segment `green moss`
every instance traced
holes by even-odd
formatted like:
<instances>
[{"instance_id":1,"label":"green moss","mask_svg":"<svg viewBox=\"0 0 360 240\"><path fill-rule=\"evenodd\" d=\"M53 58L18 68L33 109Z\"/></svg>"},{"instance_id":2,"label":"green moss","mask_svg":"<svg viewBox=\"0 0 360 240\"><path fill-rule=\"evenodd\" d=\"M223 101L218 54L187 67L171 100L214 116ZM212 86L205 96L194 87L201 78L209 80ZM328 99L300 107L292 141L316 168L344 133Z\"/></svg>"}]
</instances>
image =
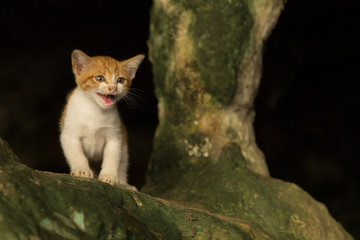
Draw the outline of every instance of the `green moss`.
<instances>
[{"instance_id":1,"label":"green moss","mask_svg":"<svg viewBox=\"0 0 360 240\"><path fill-rule=\"evenodd\" d=\"M325 225L319 226L318 220L320 215L329 214L326 210L321 208L318 203L299 188L292 184L266 177L256 175L247 169L245 160L242 155L239 145L235 143L229 143L224 147L220 156L216 163L204 162L193 167L184 172L180 181L176 178L168 179L167 184L171 184L172 188L160 192L153 188L151 193L166 199L185 203L190 206L196 206L201 209L206 209L213 213L235 219L241 219L249 224L249 228L258 230L256 226L260 226L266 233L261 239L306 239L311 235L316 236L317 231L334 231ZM339 234L335 239L345 237L340 234L342 227L333 222L338 230L341 230L334 235ZM314 230L314 224L317 228L323 230ZM250 230L249 235L253 234Z\"/></svg>"},{"instance_id":2,"label":"green moss","mask_svg":"<svg viewBox=\"0 0 360 240\"><path fill-rule=\"evenodd\" d=\"M158 3L153 6L151 16L152 20L150 28L150 54L153 64L154 81L156 86L156 93L159 98L176 99L175 103L168 102L169 112L180 112L185 116L191 114L193 106L198 100L199 94L203 94L201 87L218 101L226 105L230 103L236 91L238 66L248 46L250 32L253 24L247 6L237 1L216 1L210 5L204 4L200 1L186 1L180 2L170 1L167 5L168 9L164 9L163 5ZM188 56L186 63L175 62L176 51L175 46L182 31L187 31L190 42L180 42L180 48L193 48L192 56ZM179 30L179 23L183 21L185 11L189 19L189 25L181 26L188 28ZM176 68L176 64L184 64L186 69ZM175 121L185 120L179 116L173 116ZM195 88L191 87L195 82L202 84Z\"/></svg>"},{"instance_id":3,"label":"green moss","mask_svg":"<svg viewBox=\"0 0 360 240\"><path fill-rule=\"evenodd\" d=\"M194 67L201 75L201 81L207 91L216 99L226 105L230 103L234 96L237 86L237 73L240 60L247 46L252 28L253 23L248 9L246 5L239 1L216 1L211 4L205 4L201 1L185 1L184 7L187 11L191 11L194 16L194 20L191 24L189 30L189 34L194 40L195 48Z\"/></svg>"},{"instance_id":4,"label":"green moss","mask_svg":"<svg viewBox=\"0 0 360 240\"><path fill-rule=\"evenodd\" d=\"M227 220L223 220L217 216L201 211L174 204L140 193L122 189L94 180L75 177L68 175L34 171L12 160L17 158L9 151L1 151L6 148L0 139L0 152L7 154L0 154L0 180L2 184L0 188L0 239L134 239L192 239L195 235L197 239L209 239L219 236L239 237L236 239L249 239L248 234L239 226ZM198 217L195 221L189 222L188 214Z\"/></svg>"},{"instance_id":5,"label":"green moss","mask_svg":"<svg viewBox=\"0 0 360 240\"><path fill-rule=\"evenodd\" d=\"M266 15L271 7L280 8L271 1L261 2L242 0L215 1L208 4L201 0L186 0L180 1L171 0L167 1L155 1L151 18L150 45L156 93L160 101L160 123L154 143L154 149L147 176L147 184L143 191L170 201L174 208L168 208L160 202L153 202L164 211L158 215L156 211L151 213L161 219L172 219L167 234L174 233L184 239L190 239L194 236L198 239L322 239L316 235L320 232L327 239L352 239L329 215L327 210L296 186L268 177L261 177L249 171L239 145L239 130L226 123L226 118L222 115L217 120L217 113L226 114L226 110L220 112L231 103L238 86L239 74L253 76L246 71L259 71L249 67L252 60L261 57L257 36L254 26L258 22L254 14L259 13L255 6L266 7ZM214 144L215 154L208 156L207 144ZM157 228L156 232L161 232L157 221L150 229ZM194 220L187 221L188 217L194 215ZM334 222L319 221L324 218ZM143 202L148 202L145 196ZM212 117L205 118L206 114Z\"/></svg>"},{"instance_id":6,"label":"green moss","mask_svg":"<svg viewBox=\"0 0 360 240\"><path fill-rule=\"evenodd\" d=\"M228 138L233 140L238 138L239 137L235 129L231 127L228 127L226 130L226 134Z\"/></svg>"},{"instance_id":7,"label":"green moss","mask_svg":"<svg viewBox=\"0 0 360 240\"><path fill-rule=\"evenodd\" d=\"M168 71L164 71L164 69L167 69L170 63L171 58L176 34L176 27L179 20L177 19L179 18L178 14L170 14L158 4L154 4L151 10L151 16L150 33L149 46L151 46L150 51L150 57L152 61L156 63L152 65L154 76L154 82L156 85L156 91L158 96L163 95L166 88L166 79L170 76L167 76ZM152 49L160 49L156 51L152 51Z\"/></svg>"},{"instance_id":8,"label":"green moss","mask_svg":"<svg viewBox=\"0 0 360 240\"><path fill-rule=\"evenodd\" d=\"M332 219L325 207L314 200L295 185L266 177L257 176L247 170L240 148L236 143L230 143L224 147L217 164L205 163L195 169L188 168L181 182L176 181L170 176L162 181L167 181L166 185L172 184L172 188L162 192L162 196L175 201L167 201L144 194L114 187L96 180L74 177L68 175L34 171L19 163L7 144L0 140L0 239L153 239L322 239L352 239L337 222Z\"/></svg>"}]
</instances>

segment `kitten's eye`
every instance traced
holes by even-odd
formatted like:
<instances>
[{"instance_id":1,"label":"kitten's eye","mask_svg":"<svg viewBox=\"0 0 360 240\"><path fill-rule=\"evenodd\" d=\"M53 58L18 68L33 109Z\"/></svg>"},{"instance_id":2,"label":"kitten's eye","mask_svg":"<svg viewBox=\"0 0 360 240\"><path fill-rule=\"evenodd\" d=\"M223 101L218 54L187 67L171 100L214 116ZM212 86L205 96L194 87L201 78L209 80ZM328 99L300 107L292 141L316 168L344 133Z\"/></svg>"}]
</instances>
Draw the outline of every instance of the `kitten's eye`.
<instances>
[{"instance_id":1,"label":"kitten's eye","mask_svg":"<svg viewBox=\"0 0 360 240\"><path fill-rule=\"evenodd\" d=\"M101 82L105 81L105 80L104 76L100 75L96 76L95 75L95 79L99 82Z\"/></svg>"},{"instance_id":2,"label":"kitten's eye","mask_svg":"<svg viewBox=\"0 0 360 240\"><path fill-rule=\"evenodd\" d=\"M120 78L119 77L117 81L122 84L125 82L125 78L121 77Z\"/></svg>"}]
</instances>

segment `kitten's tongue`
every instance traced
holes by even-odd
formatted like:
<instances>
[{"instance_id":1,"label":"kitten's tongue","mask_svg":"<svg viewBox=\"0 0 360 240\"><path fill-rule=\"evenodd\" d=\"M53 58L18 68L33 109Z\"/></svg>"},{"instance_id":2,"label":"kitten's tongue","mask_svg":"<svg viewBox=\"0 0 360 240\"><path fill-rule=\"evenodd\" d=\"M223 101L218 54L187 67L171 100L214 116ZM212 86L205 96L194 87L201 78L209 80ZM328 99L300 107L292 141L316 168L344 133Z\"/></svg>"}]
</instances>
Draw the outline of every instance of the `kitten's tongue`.
<instances>
[{"instance_id":1,"label":"kitten's tongue","mask_svg":"<svg viewBox=\"0 0 360 240\"><path fill-rule=\"evenodd\" d=\"M112 95L108 95L98 94L103 100L104 101L106 105L111 105L113 102L115 97Z\"/></svg>"}]
</instances>

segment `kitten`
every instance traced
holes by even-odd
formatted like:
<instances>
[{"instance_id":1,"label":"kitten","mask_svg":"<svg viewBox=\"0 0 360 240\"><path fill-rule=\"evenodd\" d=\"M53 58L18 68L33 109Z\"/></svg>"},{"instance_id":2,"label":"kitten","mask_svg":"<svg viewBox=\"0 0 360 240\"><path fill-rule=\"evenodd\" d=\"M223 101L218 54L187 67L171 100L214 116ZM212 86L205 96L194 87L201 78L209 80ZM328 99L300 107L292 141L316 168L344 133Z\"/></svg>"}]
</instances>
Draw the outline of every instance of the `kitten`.
<instances>
[{"instance_id":1,"label":"kitten","mask_svg":"<svg viewBox=\"0 0 360 240\"><path fill-rule=\"evenodd\" d=\"M94 174L89 164L93 162L101 164L101 168L98 178L99 180L113 185L120 186L135 190L137 189L127 184L128 150L126 130L123 123L120 118L116 107L116 103L127 94L128 91L137 70L145 55L138 55L125 61L118 61L110 57L102 56L90 57L80 50L74 50L72 54L72 67L75 77L77 86L69 95L60 122L60 139L64 154L71 170L71 175L92 178L94 178Z\"/></svg>"}]
</instances>

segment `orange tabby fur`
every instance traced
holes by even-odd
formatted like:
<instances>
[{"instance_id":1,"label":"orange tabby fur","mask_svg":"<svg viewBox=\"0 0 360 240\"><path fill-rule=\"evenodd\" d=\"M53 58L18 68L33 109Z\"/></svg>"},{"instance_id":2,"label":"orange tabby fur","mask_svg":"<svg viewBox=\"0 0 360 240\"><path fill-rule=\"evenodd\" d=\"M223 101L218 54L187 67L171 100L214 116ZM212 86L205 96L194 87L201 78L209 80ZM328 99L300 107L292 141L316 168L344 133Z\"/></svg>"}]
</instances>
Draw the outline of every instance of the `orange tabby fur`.
<instances>
[{"instance_id":1,"label":"orange tabby fur","mask_svg":"<svg viewBox=\"0 0 360 240\"><path fill-rule=\"evenodd\" d=\"M123 77L127 80L123 85L126 87L130 87L132 78L125 69L124 66L127 61L120 62L110 57L103 56L91 57L92 61L89 67L89 70L85 72L81 75L78 75L75 70L76 80L77 84L85 91L98 86L98 82L95 80L94 76L99 75L103 75L106 79L110 78L112 74L114 74L119 77ZM74 69L74 62L73 67Z\"/></svg>"},{"instance_id":2,"label":"orange tabby fur","mask_svg":"<svg viewBox=\"0 0 360 240\"><path fill-rule=\"evenodd\" d=\"M76 70L74 60L72 60L72 65L74 74L76 77L76 81L77 85L85 91L98 86L100 84L95 80L94 76L98 75L109 76L114 73L120 77L124 77L126 80L123 85L127 88L131 87L131 82L134 77L130 75L127 71L126 72L124 66L128 62L134 58L128 59L130 60L120 62L110 57L106 56L94 56L96 57L91 57L92 61L88 71L84 72L84 74L79 75ZM60 121L60 130L62 131L64 124L65 114L66 116L67 105L66 105L61 116ZM74 88L68 95L66 99L68 100L74 92ZM144 57L144 55L139 55L135 57ZM74 50L75 52L80 50Z\"/></svg>"}]
</instances>

